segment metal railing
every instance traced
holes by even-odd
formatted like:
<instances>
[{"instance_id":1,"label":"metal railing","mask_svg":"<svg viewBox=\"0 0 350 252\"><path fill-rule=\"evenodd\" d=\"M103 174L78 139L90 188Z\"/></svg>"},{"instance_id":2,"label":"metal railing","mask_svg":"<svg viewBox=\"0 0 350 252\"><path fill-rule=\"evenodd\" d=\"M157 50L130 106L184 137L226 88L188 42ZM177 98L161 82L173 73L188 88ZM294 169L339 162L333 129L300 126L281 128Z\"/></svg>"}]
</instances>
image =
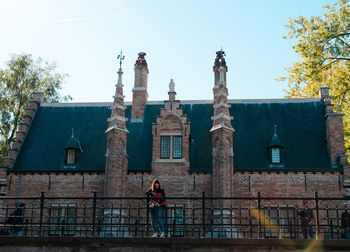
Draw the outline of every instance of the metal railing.
<instances>
[{"instance_id":1,"label":"metal railing","mask_svg":"<svg viewBox=\"0 0 350 252\"><path fill-rule=\"evenodd\" d=\"M160 217L164 224L165 237L218 237L256 239L277 238L303 238L298 208L302 200L307 200L314 216L312 224L312 228L316 239L343 239L344 230L341 223L341 216L344 211L344 204L347 200L343 198L320 198L316 191L314 197L307 198L261 197L259 192L257 197L240 197L220 198L208 197L203 193L201 197L167 197L167 207L162 208L163 213ZM111 198L99 197L95 191L91 197L48 197L43 193L38 197L0 197L0 235L47 236L66 236L89 237L100 236L123 237L150 237L153 233L152 219L151 212L155 210L150 207L151 197L115 197Z\"/></svg>"}]
</instances>

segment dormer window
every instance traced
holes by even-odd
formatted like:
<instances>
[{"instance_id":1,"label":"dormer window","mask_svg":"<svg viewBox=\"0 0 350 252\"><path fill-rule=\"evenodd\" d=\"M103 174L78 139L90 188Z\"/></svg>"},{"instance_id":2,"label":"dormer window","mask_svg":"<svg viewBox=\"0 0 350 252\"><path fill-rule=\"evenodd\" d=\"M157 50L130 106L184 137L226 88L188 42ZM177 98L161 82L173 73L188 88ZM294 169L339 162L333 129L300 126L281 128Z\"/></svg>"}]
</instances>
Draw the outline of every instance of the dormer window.
<instances>
[{"instance_id":1,"label":"dormer window","mask_svg":"<svg viewBox=\"0 0 350 252\"><path fill-rule=\"evenodd\" d=\"M271 161L273 164L277 164L281 162L280 152L280 148L275 148L277 147L271 149Z\"/></svg>"},{"instance_id":2,"label":"dormer window","mask_svg":"<svg viewBox=\"0 0 350 252\"><path fill-rule=\"evenodd\" d=\"M80 153L82 153L82 149L79 141L74 135L73 128L72 130L72 135L70 139L65 147L65 161L64 163L66 168L75 168L75 166L78 160Z\"/></svg>"},{"instance_id":3,"label":"dormer window","mask_svg":"<svg viewBox=\"0 0 350 252\"><path fill-rule=\"evenodd\" d=\"M152 126L153 142L152 169L158 170L160 163L176 163L176 165L185 165L189 170L189 147L190 125L187 121L187 116L183 114L183 107L180 107L180 101L176 99L175 84L171 78L169 85L169 100L164 101L164 108L160 108L160 115Z\"/></svg>"},{"instance_id":4,"label":"dormer window","mask_svg":"<svg viewBox=\"0 0 350 252\"><path fill-rule=\"evenodd\" d=\"M267 148L268 156L268 167L271 168L283 168L284 166L284 147L277 134L277 127L275 124L274 129L274 134Z\"/></svg>"}]
</instances>

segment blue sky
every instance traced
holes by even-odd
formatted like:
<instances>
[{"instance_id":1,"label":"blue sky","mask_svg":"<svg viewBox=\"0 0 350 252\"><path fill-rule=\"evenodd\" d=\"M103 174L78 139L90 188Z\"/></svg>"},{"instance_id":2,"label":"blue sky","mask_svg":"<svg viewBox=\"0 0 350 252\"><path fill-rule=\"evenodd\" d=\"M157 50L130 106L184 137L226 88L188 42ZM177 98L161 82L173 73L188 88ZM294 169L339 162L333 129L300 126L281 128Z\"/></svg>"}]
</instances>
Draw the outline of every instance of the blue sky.
<instances>
[{"instance_id":1,"label":"blue sky","mask_svg":"<svg viewBox=\"0 0 350 252\"><path fill-rule=\"evenodd\" d=\"M131 101L134 78L133 66L138 52L143 51L147 53L146 57L149 68L148 91L150 100L163 100L167 98L169 80L173 78L176 84L177 98L181 100L204 99L212 99L213 75L212 68L216 51L222 47L226 54L226 60L229 70L227 78L230 99L280 98L285 95L283 91L287 83L276 82L275 78L285 74L285 67L289 66L298 59L291 47L293 42L281 38L288 33L284 27L290 17L320 15L324 12L323 5L328 4L332 5L336 1L310 0L289 0L213 1L179 0L175 1L145 0L114 1L64 0L38 1L0 0L0 66L4 67L5 62L9 60L11 54L25 52L49 61L55 61L58 66L58 71L69 75L61 92L73 96L73 102L111 102L117 80L117 72L119 65L117 56L121 49L126 56L123 64L125 101Z\"/></svg>"}]
</instances>

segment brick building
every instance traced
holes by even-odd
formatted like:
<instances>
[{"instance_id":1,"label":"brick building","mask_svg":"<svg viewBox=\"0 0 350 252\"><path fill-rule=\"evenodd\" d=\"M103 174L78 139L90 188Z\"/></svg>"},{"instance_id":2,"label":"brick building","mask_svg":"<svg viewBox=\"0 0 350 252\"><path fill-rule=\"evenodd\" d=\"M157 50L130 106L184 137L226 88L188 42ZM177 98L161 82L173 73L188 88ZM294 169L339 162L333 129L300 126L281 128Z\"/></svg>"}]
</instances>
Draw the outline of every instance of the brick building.
<instances>
[{"instance_id":1,"label":"brick building","mask_svg":"<svg viewBox=\"0 0 350 252\"><path fill-rule=\"evenodd\" d=\"M345 153L342 114L334 113L328 88L320 88L320 98L295 99L229 100L226 79L227 68L223 51L218 51L213 68L214 75L213 100L209 101L201 100L177 101L173 79L169 85L168 99L163 102L148 101L148 67L144 53L140 53L134 67L135 75L132 102L124 102L122 75L122 68L118 72L118 81L113 103L74 103L44 104L40 93L36 93L16 134L16 139L1 170L2 193L8 196L37 196L43 191L49 196L90 196L92 191L107 197L143 196L154 178L158 178L164 186L168 196L201 196L202 192L212 197L256 197L260 191L261 196L292 197L313 197L315 190L322 197L342 197L350 193L350 168Z\"/></svg>"}]
</instances>

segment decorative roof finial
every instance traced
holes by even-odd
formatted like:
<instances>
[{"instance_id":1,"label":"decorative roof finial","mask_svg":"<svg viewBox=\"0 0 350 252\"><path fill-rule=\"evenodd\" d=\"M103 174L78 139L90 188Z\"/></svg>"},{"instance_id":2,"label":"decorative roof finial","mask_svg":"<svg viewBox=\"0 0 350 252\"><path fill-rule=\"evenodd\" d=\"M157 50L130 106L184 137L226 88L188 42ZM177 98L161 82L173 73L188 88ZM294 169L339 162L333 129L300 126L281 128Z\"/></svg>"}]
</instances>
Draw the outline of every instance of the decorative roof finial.
<instances>
[{"instance_id":1,"label":"decorative roof finial","mask_svg":"<svg viewBox=\"0 0 350 252\"><path fill-rule=\"evenodd\" d=\"M170 79L169 88L169 92L175 92L175 84L173 80L174 79Z\"/></svg>"},{"instance_id":2,"label":"decorative roof finial","mask_svg":"<svg viewBox=\"0 0 350 252\"><path fill-rule=\"evenodd\" d=\"M214 65L217 66L226 66L225 58L224 58L226 55L222 48L221 49L221 50L216 52L216 56L217 54Z\"/></svg>"},{"instance_id":3,"label":"decorative roof finial","mask_svg":"<svg viewBox=\"0 0 350 252\"><path fill-rule=\"evenodd\" d=\"M72 136L70 137L74 138L74 128L72 128Z\"/></svg>"},{"instance_id":4,"label":"decorative roof finial","mask_svg":"<svg viewBox=\"0 0 350 252\"><path fill-rule=\"evenodd\" d=\"M117 59L119 59L120 68L119 68L121 71L122 62L125 58L126 57L122 54L122 50L119 55L118 54Z\"/></svg>"},{"instance_id":5,"label":"decorative roof finial","mask_svg":"<svg viewBox=\"0 0 350 252\"><path fill-rule=\"evenodd\" d=\"M277 125L274 125L274 135L277 135Z\"/></svg>"}]
</instances>

